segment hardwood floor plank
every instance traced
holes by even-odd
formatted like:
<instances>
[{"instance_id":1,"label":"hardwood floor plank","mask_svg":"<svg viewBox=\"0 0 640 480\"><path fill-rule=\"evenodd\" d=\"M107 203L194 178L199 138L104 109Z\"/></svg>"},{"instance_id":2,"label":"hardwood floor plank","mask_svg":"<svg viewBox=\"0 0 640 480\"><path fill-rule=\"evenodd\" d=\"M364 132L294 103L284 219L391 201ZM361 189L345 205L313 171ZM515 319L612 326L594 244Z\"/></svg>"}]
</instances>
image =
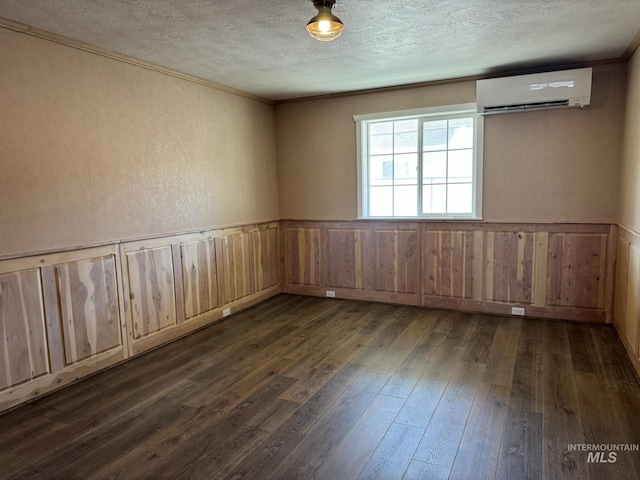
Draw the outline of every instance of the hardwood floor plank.
<instances>
[{"instance_id":1,"label":"hardwood floor plank","mask_svg":"<svg viewBox=\"0 0 640 480\"><path fill-rule=\"evenodd\" d=\"M609 390L595 374L582 371L575 372L578 402L586 443L594 445L633 444L640 440L640 431L629 437L621 427L621 421L626 423L626 419L618 418L620 410L615 408L614 402ZM588 462L588 452L582 452L577 455L579 459L587 467L591 478L596 479L604 478L611 480L634 478L640 470L640 453L616 452L614 463ZM605 452L603 460L609 460L609 452Z\"/></svg>"},{"instance_id":2,"label":"hardwood floor plank","mask_svg":"<svg viewBox=\"0 0 640 480\"><path fill-rule=\"evenodd\" d=\"M414 349L416 345L427 331L433 326L433 322L431 318L419 315L419 309L413 308L407 311L409 316L414 318L404 331L400 333L393 343L387 348L384 357L380 357L368 370L387 375L392 375L398 368L406 358Z\"/></svg>"},{"instance_id":3,"label":"hardwood floor plank","mask_svg":"<svg viewBox=\"0 0 640 480\"><path fill-rule=\"evenodd\" d=\"M575 381L566 324L547 321L544 325L543 350L544 391L543 408L543 474L544 478L567 479L590 479L585 463L580 462L577 452L568 452L568 444L581 444L585 442L577 399Z\"/></svg>"},{"instance_id":4,"label":"hardwood floor plank","mask_svg":"<svg viewBox=\"0 0 640 480\"><path fill-rule=\"evenodd\" d=\"M524 320L519 339L505 426L502 438L496 478L506 480L542 478L542 446L543 442L542 429L543 361L541 348L543 332L542 322Z\"/></svg>"},{"instance_id":5,"label":"hardwood floor plank","mask_svg":"<svg viewBox=\"0 0 640 480\"><path fill-rule=\"evenodd\" d=\"M273 473L273 478L312 478L317 469L321 466L334 446L340 443L363 413L369 406L377 394L382 382L378 383L378 388L367 387L369 379L387 378L377 374L367 373L361 387L347 393L333 409L320 421L314 423L314 427L301 430L309 432L306 436L294 450L281 462Z\"/></svg>"},{"instance_id":6,"label":"hardwood floor plank","mask_svg":"<svg viewBox=\"0 0 640 480\"><path fill-rule=\"evenodd\" d=\"M472 338L475 340L475 326L477 323L478 317L460 312L451 312L447 316L452 323L451 327L448 332L446 337L444 343L451 346L460 347L466 347Z\"/></svg>"},{"instance_id":7,"label":"hardwood floor plank","mask_svg":"<svg viewBox=\"0 0 640 480\"><path fill-rule=\"evenodd\" d=\"M477 370L482 371L479 380L485 383L497 385L510 386L512 380L515 363L522 320L517 318L506 318L501 321L496 329L494 338L485 364Z\"/></svg>"},{"instance_id":8,"label":"hardwood floor plank","mask_svg":"<svg viewBox=\"0 0 640 480\"><path fill-rule=\"evenodd\" d=\"M31 464L16 475L14 479L67 478L85 478L92 471L108 464L111 458L115 458L132 448L149 435L162 429L190 411L190 407L173 403L169 398L161 398L156 401L152 400L139 405L135 408L83 436L63 444L49 455Z\"/></svg>"},{"instance_id":9,"label":"hardwood floor plank","mask_svg":"<svg viewBox=\"0 0 640 480\"><path fill-rule=\"evenodd\" d=\"M591 373L595 372L597 365L597 352L591 334L591 328L587 326L578 324L568 324L567 330L574 371Z\"/></svg>"},{"instance_id":10,"label":"hardwood floor plank","mask_svg":"<svg viewBox=\"0 0 640 480\"><path fill-rule=\"evenodd\" d=\"M369 367L373 365L405 329L411 323L412 319L403 315L404 309L409 307L398 307L392 314L385 318L386 321L383 329L378 331L366 347L359 352L352 360L352 362L361 364Z\"/></svg>"},{"instance_id":11,"label":"hardwood floor plank","mask_svg":"<svg viewBox=\"0 0 640 480\"><path fill-rule=\"evenodd\" d=\"M509 389L501 385L494 385L482 384L478 388L464 433L451 472L450 479L487 478L494 478L496 471L501 439L508 405Z\"/></svg>"},{"instance_id":12,"label":"hardwood floor plank","mask_svg":"<svg viewBox=\"0 0 640 480\"><path fill-rule=\"evenodd\" d=\"M281 398L300 403L303 403L322 387L341 368L356 354L358 350L364 346L365 342L362 336L356 334L350 336L350 338L341 342L339 346L331 351L315 365L309 369L308 373L298 380L288 391L283 394Z\"/></svg>"},{"instance_id":13,"label":"hardwood floor plank","mask_svg":"<svg viewBox=\"0 0 640 480\"><path fill-rule=\"evenodd\" d=\"M467 423L477 388L476 383L470 380L464 371L459 371L451 380L440 400L428 425L414 456L416 460L426 463L441 466L449 470L453 465L465 427Z\"/></svg>"},{"instance_id":14,"label":"hardwood floor plank","mask_svg":"<svg viewBox=\"0 0 640 480\"><path fill-rule=\"evenodd\" d=\"M370 458L358 478L363 480L368 479L376 479L381 478L387 480L391 480L396 479L401 480L406 472L418 445L425 431L421 428L393 423Z\"/></svg>"},{"instance_id":15,"label":"hardwood floor plank","mask_svg":"<svg viewBox=\"0 0 640 480\"><path fill-rule=\"evenodd\" d=\"M635 394L640 394L640 381L635 371L629 361L623 348L620 348L620 341L614 329L609 326L593 326L591 333L598 355L599 362L608 385L610 389L627 392Z\"/></svg>"},{"instance_id":16,"label":"hardwood floor plank","mask_svg":"<svg viewBox=\"0 0 640 480\"><path fill-rule=\"evenodd\" d=\"M450 475L450 470L444 467L428 464L415 460L413 460L410 464L402 480L448 480Z\"/></svg>"},{"instance_id":17,"label":"hardwood floor plank","mask_svg":"<svg viewBox=\"0 0 640 480\"><path fill-rule=\"evenodd\" d=\"M454 347L442 343L428 359L422 375L406 401L395 422L403 424L426 428L430 421L444 391L451 377L458 367L458 362L464 351L459 347Z\"/></svg>"},{"instance_id":18,"label":"hardwood floor plank","mask_svg":"<svg viewBox=\"0 0 640 480\"><path fill-rule=\"evenodd\" d=\"M463 361L485 365L487 361L494 339L499 322L489 315L482 315L478 314L474 337L473 341L465 351Z\"/></svg>"},{"instance_id":19,"label":"hardwood floor plank","mask_svg":"<svg viewBox=\"0 0 640 480\"><path fill-rule=\"evenodd\" d=\"M403 404L404 400L399 398L382 395L377 395L366 410L341 442L334 447L330 455L317 471L317 478L348 478L352 479L357 478L391 425Z\"/></svg>"},{"instance_id":20,"label":"hardwood floor plank","mask_svg":"<svg viewBox=\"0 0 640 480\"><path fill-rule=\"evenodd\" d=\"M207 458L214 462L219 450L220 446L230 436L259 416L267 417L275 409L283 406L284 402L276 402L278 395L291 385L294 379L276 376L267 384L253 393L225 414L209 412L205 409L195 410L189 415L140 444L136 452L131 455L124 456L106 468L94 475L96 479L108 477L123 478L141 478L174 479L201 462L203 475L212 476L208 468L215 468L207 464Z\"/></svg>"},{"instance_id":21,"label":"hardwood floor plank","mask_svg":"<svg viewBox=\"0 0 640 480\"><path fill-rule=\"evenodd\" d=\"M422 375L429 359L434 353L442 339L444 335L431 332L430 327L402 363L397 368L385 386L382 393L386 395L395 396L401 398L408 398L408 397Z\"/></svg>"},{"instance_id":22,"label":"hardwood floor plank","mask_svg":"<svg viewBox=\"0 0 640 480\"><path fill-rule=\"evenodd\" d=\"M282 408L289 412L293 412L293 407L285 406L287 402L277 399L292 383L293 379L278 376L263 387L244 399L225 416L219 420L210 423L196 435L183 442L179 452L173 452L172 456L178 456L186 461L181 465L176 465L174 461L161 466L161 470L148 473L157 478L211 478L220 470L224 463L218 460L219 447L245 425L249 423L260 423L260 419L268 418Z\"/></svg>"},{"instance_id":23,"label":"hardwood floor plank","mask_svg":"<svg viewBox=\"0 0 640 480\"><path fill-rule=\"evenodd\" d=\"M295 475L295 471L301 467L298 462L304 461L302 467L306 468L307 458L295 456L297 462L290 463L286 459L305 439L304 428L314 421L314 417L319 405L331 397L326 392L321 390L302 406L272 435L267 438L262 446L252 452L237 466L230 473L230 478L279 478L274 474L281 465L291 465L284 474L289 475ZM364 374L355 384L340 400L333 415L339 415L344 423L348 425L355 423L376 397L379 390L383 384L380 380L380 376L375 374ZM320 424L315 427L320 429Z\"/></svg>"}]
</instances>

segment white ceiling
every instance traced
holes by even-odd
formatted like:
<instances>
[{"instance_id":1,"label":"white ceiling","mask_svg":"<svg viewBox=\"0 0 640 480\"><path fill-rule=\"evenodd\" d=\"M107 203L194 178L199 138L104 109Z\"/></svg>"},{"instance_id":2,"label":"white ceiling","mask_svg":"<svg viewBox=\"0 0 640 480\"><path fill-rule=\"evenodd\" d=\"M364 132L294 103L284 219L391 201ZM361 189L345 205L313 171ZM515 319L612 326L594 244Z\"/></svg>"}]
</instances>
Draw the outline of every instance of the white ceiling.
<instances>
[{"instance_id":1,"label":"white ceiling","mask_svg":"<svg viewBox=\"0 0 640 480\"><path fill-rule=\"evenodd\" d=\"M0 17L153 63L266 98L277 100L455 78L467 76L620 58L632 43L640 27L640 0L337 0L334 12L346 24L342 37L334 42L322 43L310 38L305 29L306 23L316 12L309 0L0 0Z\"/></svg>"}]
</instances>

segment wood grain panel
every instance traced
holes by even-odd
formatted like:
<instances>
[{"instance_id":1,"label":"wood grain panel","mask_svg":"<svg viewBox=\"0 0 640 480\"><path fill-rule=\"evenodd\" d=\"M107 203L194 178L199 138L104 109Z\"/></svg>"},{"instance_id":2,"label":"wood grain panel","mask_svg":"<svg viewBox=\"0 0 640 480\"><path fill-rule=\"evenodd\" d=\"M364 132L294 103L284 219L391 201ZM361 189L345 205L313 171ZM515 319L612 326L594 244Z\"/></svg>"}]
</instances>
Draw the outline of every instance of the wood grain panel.
<instances>
[{"instance_id":1,"label":"wood grain panel","mask_svg":"<svg viewBox=\"0 0 640 480\"><path fill-rule=\"evenodd\" d=\"M177 323L176 318L175 292L172 257L172 250L170 246L140 250L126 253L131 303L130 309L133 322L133 338L138 339L168 327Z\"/></svg>"},{"instance_id":2,"label":"wood grain panel","mask_svg":"<svg viewBox=\"0 0 640 480\"><path fill-rule=\"evenodd\" d=\"M65 356L65 364L69 365L122 344L114 255L72 262L56 266L60 303L61 319Z\"/></svg>"},{"instance_id":3,"label":"wood grain panel","mask_svg":"<svg viewBox=\"0 0 640 480\"><path fill-rule=\"evenodd\" d=\"M534 233L521 231L519 232L485 232L485 300L513 303L530 304L532 295Z\"/></svg>"},{"instance_id":4,"label":"wood grain panel","mask_svg":"<svg viewBox=\"0 0 640 480\"><path fill-rule=\"evenodd\" d=\"M278 273L279 269L278 232L278 228L269 228L267 229L251 231L250 237L253 255L253 276L255 284L255 291L260 291L275 285L279 284L279 277Z\"/></svg>"},{"instance_id":5,"label":"wood grain panel","mask_svg":"<svg viewBox=\"0 0 640 480\"><path fill-rule=\"evenodd\" d=\"M181 245L185 317L188 319L208 311L219 306L218 299L218 284L217 273L215 240L205 240Z\"/></svg>"},{"instance_id":6,"label":"wood grain panel","mask_svg":"<svg viewBox=\"0 0 640 480\"><path fill-rule=\"evenodd\" d=\"M327 252L328 250L328 286L339 288L364 289L364 271L366 263L365 250L365 245L368 235L367 230L357 229L328 229Z\"/></svg>"},{"instance_id":7,"label":"wood grain panel","mask_svg":"<svg viewBox=\"0 0 640 480\"><path fill-rule=\"evenodd\" d=\"M603 234L565 233L549 233L549 240L547 288L547 304L555 306L568 306L588 308L604 308L605 299L604 295L606 267L607 236Z\"/></svg>"},{"instance_id":8,"label":"wood grain panel","mask_svg":"<svg viewBox=\"0 0 640 480\"><path fill-rule=\"evenodd\" d=\"M417 230L374 230L375 273L375 289L379 291L403 293L418 293L420 286L420 263L419 236Z\"/></svg>"},{"instance_id":9,"label":"wood grain panel","mask_svg":"<svg viewBox=\"0 0 640 480\"><path fill-rule=\"evenodd\" d=\"M320 286L321 273L320 264L321 260L320 239L320 229L316 228L285 228L285 245L286 283Z\"/></svg>"},{"instance_id":10,"label":"wood grain panel","mask_svg":"<svg viewBox=\"0 0 640 480\"><path fill-rule=\"evenodd\" d=\"M42 301L41 279L38 269L31 269L18 272L1 274L0 276L0 389L4 389L27 381L47 373L49 369L47 346L46 347L45 319Z\"/></svg>"},{"instance_id":11,"label":"wood grain panel","mask_svg":"<svg viewBox=\"0 0 640 480\"><path fill-rule=\"evenodd\" d=\"M220 266L220 278L218 279L221 283L223 304L227 304L253 293L251 287L251 262L250 241L248 232L228 235L218 239L218 255Z\"/></svg>"},{"instance_id":12,"label":"wood grain panel","mask_svg":"<svg viewBox=\"0 0 640 480\"><path fill-rule=\"evenodd\" d=\"M474 295L474 283L475 279L474 264L474 231L466 231L436 230L436 231L425 231L423 253L425 260L425 271L423 275L424 283L424 294L429 295L472 299Z\"/></svg>"},{"instance_id":13,"label":"wood grain panel","mask_svg":"<svg viewBox=\"0 0 640 480\"><path fill-rule=\"evenodd\" d=\"M616 275L616 287L614 307L614 311L615 323L623 328L626 322L627 300L627 290L626 286L628 281L629 257L630 243L619 237L617 244Z\"/></svg>"},{"instance_id":14,"label":"wood grain panel","mask_svg":"<svg viewBox=\"0 0 640 480\"><path fill-rule=\"evenodd\" d=\"M638 357L638 331L640 320L640 249L631 244L629 251L628 278L626 285L626 297L627 299L625 317L623 325L624 333L633 349L634 354Z\"/></svg>"},{"instance_id":15,"label":"wood grain panel","mask_svg":"<svg viewBox=\"0 0 640 480\"><path fill-rule=\"evenodd\" d=\"M63 341L61 316L56 268L48 265L41 268L40 273L42 281L44 308L46 321L47 343L49 354L50 373L60 372L65 366L64 339Z\"/></svg>"}]
</instances>

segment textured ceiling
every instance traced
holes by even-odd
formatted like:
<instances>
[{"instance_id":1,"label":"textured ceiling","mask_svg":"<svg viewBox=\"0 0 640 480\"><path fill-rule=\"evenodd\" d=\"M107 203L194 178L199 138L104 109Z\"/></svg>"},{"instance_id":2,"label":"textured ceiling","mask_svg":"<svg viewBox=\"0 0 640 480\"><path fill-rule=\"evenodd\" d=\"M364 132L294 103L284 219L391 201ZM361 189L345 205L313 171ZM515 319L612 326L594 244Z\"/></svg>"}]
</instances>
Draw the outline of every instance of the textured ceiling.
<instances>
[{"instance_id":1,"label":"textured ceiling","mask_svg":"<svg viewBox=\"0 0 640 480\"><path fill-rule=\"evenodd\" d=\"M333 42L321 43L310 38L305 30L306 23L316 12L309 0L0 0L1 17L176 70L269 99L276 100L454 78L491 72L571 64L622 57L638 32L640 25L640 0L398 0L376 1L338 0L333 12L345 22L343 37Z\"/></svg>"}]
</instances>

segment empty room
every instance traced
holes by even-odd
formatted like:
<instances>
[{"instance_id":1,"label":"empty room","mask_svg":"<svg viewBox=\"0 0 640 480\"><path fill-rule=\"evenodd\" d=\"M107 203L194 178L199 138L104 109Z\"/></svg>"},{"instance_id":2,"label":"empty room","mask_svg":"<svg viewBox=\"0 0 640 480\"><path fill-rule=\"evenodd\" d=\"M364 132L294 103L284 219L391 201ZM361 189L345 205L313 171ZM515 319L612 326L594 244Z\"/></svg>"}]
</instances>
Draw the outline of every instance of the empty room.
<instances>
[{"instance_id":1,"label":"empty room","mask_svg":"<svg viewBox=\"0 0 640 480\"><path fill-rule=\"evenodd\" d=\"M390 0L376 2L302 0L84 1L0 0L0 479L386 479L636 479L640 474L640 6L637 0L584 1Z\"/></svg>"}]
</instances>

